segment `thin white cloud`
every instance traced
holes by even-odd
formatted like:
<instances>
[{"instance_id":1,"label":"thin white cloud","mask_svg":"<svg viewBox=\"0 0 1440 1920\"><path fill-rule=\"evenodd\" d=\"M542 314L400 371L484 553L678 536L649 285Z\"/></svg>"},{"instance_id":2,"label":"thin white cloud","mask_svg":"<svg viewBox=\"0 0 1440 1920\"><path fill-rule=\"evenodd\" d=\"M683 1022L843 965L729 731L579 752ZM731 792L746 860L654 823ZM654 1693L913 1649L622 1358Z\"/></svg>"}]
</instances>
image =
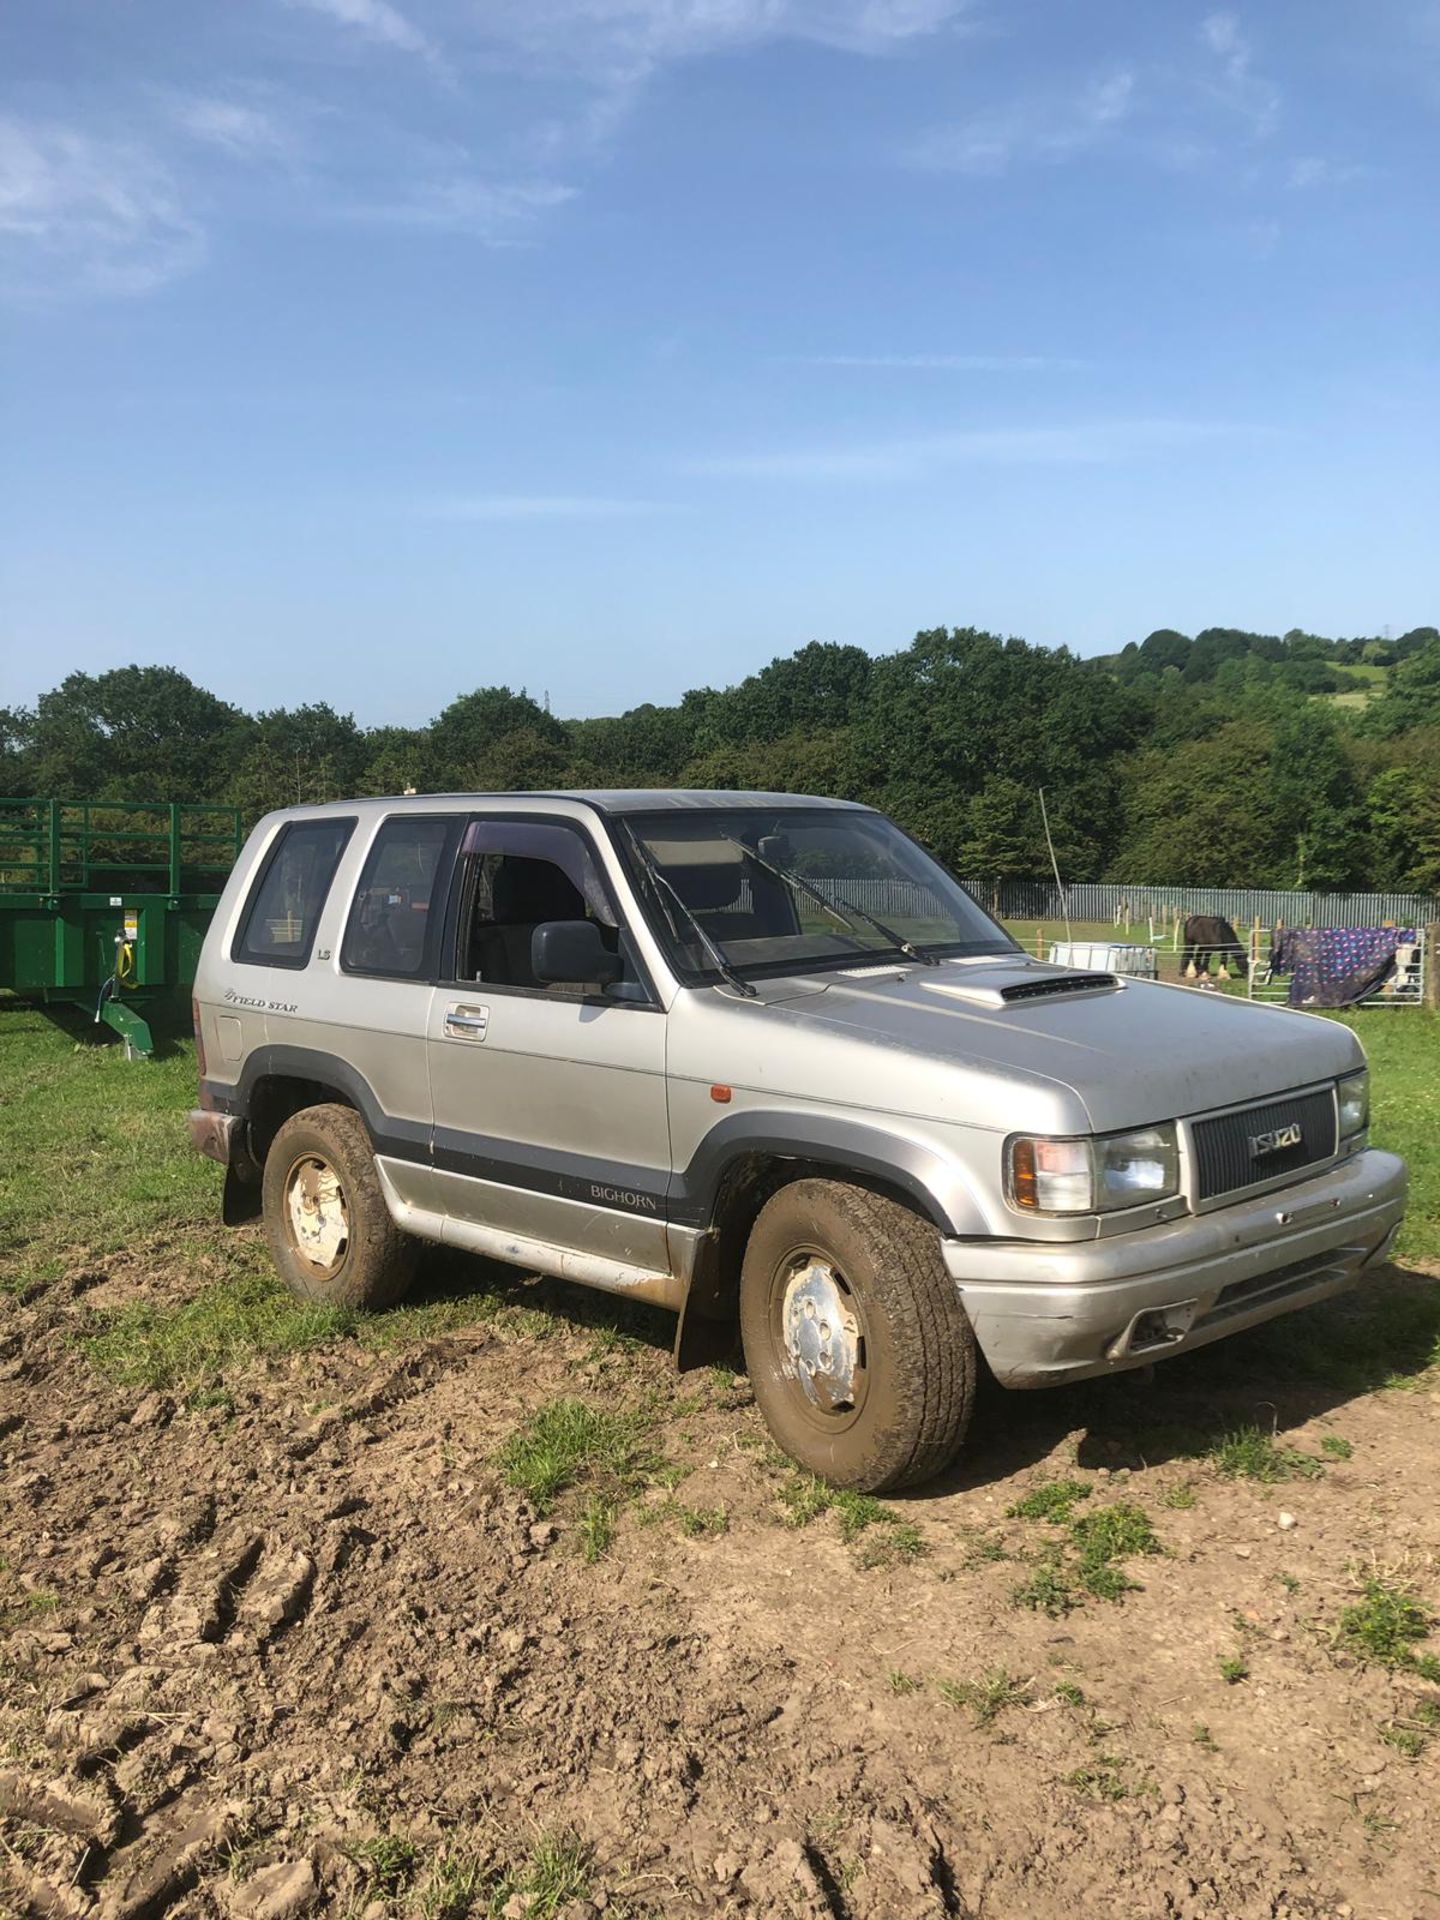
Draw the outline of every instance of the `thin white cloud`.
<instances>
[{"instance_id":1,"label":"thin white cloud","mask_svg":"<svg viewBox=\"0 0 1440 1920\"><path fill-rule=\"evenodd\" d=\"M418 179L391 197L353 204L345 210L349 218L418 230L462 234L493 247L524 244L539 217L574 198L576 189L561 183L544 181L506 182L455 170L429 179Z\"/></svg>"},{"instance_id":2,"label":"thin white cloud","mask_svg":"<svg viewBox=\"0 0 1440 1920\"><path fill-rule=\"evenodd\" d=\"M792 363L839 369L954 372L963 373L1022 373L1076 370L1085 363L1075 359L1040 355L961 354L949 353L877 354L837 354L792 356Z\"/></svg>"},{"instance_id":3,"label":"thin white cloud","mask_svg":"<svg viewBox=\"0 0 1440 1920\"><path fill-rule=\"evenodd\" d=\"M1241 34L1237 15L1232 12L1216 12L1207 16L1201 23L1201 37L1210 50L1236 70L1243 71L1249 63L1249 49Z\"/></svg>"},{"instance_id":4,"label":"thin white cloud","mask_svg":"<svg viewBox=\"0 0 1440 1920\"><path fill-rule=\"evenodd\" d=\"M1320 156L1302 156L1291 161L1287 176L1288 187L1299 190L1317 189L1347 184L1374 176L1375 169L1363 163L1348 163L1332 161Z\"/></svg>"},{"instance_id":5,"label":"thin white cloud","mask_svg":"<svg viewBox=\"0 0 1440 1920\"><path fill-rule=\"evenodd\" d=\"M933 129L909 147L904 157L915 167L979 176L996 176L1025 163L1054 164L1075 158L1105 142L1134 111L1138 76L1126 67L1093 79L1072 98L1034 97L955 125Z\"/></svg>"},{"instance_id":6,"label":"thin white cloud","mask_svg":"<svg viewBox=\"0 0 1440 1920\"><path fill-rule=\"evenodd\" d=\"M0 254L5 262L3 282L11 299L43 299L74 295L135 295L153 290L194 268L205 255L205 235L182 201L171 175L147 149L126 141L107 140L63 124L0 116Z\"/></svg>"},{"instance_id":7,"label":"thin white cloud","mask_svg":"<svg viewBox=\"0 0 1440 1920\"><path fill-rule=\"evenodd\" d=\"M389 0L289 0L289 4L323 14L375 45L416 56L437 64L442 60L439 48L423 30Z\"/></svg>"},{"instance_id":8,"label":"thin white cloud","mask_svg":"<svg viewBox=\"0 0 1440 1920\"><path fill-rule=\"evenodd\" d=\"M508 132L502 174L545 178L607 152L655 75L676 63L786 40L822 45L860 56L882 57L931 34L964 32L982 0L402 0L276 0L280 4L323 16L374 47L421 60L458 89L472 75L514 71L530 82L560 91L563 104L536 118L525 132ZM404 181L365 210L378 218L497 234L513 226L509 214L480 204L468 211L447 210L444 184L413 188ZM567 189L549 194L552 207L571 196Z\"/></svg>"},{"instance_id":9,"label":"thin white cloud","mask_svg":"<svg viewBox=\"0 0 1440 1920\"><path fill-rule=\"evenodd\" d=\"M569 76L587 92L566 114L548 119L534 130L533 150L542 162L594 154L609 146L655 76L669 65L786 40L823 46L858 56L883 57L931 34L965 32L979 0L485 0L474 16L479 44L487 55L553 76Z\"/></svg>"},{"instance_id":10,"label":"thin white cloud","mask_svg":"<svg viewBox=\"0 0 1440 1920\"><path fill-rule=\"evenodd\" d=\"M959 466L1041 466L1107 464L1143 458L1247 430L1227 424L1164 419L1091 423L1067 426L963 430L845 446L811 447L709 457L686 463L684 470L694 476L779 481L902 481Z\"/></svg>"},{"instance_id":11,"label":"thin white cloud","mask_svg":"<svg viewBox=\"0 0 1440 1920\"><path fill-rule=\"evenodd\" d=\"M1225 9L1205 16L1199 32L1203 44L1219 63L1219 78L1209 89L1220 101L1248 122L1253 138L1264 139L1274 132L1280 117L1281 96L1278 88L1255 71L1251 47L1234 12Z\"/></svg>"},{"instance_id":12,"label":"thin white cloud","mask_svg":"<svg viewBox=\"0 0 1440 1920\"><path fill-rule=\"evenodd\" d=\"M916 38L963 23L975 0L485 0L478 21L483 38L546 60L612 74L777 39L808 41L862 54L883 53Z\"/></svg>"},{"instance_id":13,"label":"thin white cloud","mask_svg":"<svg viewBox=\"0 0 1440 1920\"><path fill-rule=\"evenodd\" d=\"M176 109L175 118L182 131L203 144L217 148L237 160L281 159L291 151L292 142L271 114L261 109L216 97L205 96L182 102Z\"/></svg>"},{"instance_id":14,"label":"thin white cloud","mask_svg":"<svg viewBox=\"0 0 1440 1920\"><path fill-rule=\"evenodd\" d=\"M633 90L663 64L779 39L808 41L862 54L884 53L923 35L960 24L977 0L477 0L468 8L447 10L447 48L414 17L424 6L407 11L387 0L287 0L287 4L321 13L376 45L445 65L462 45L583 77L611 96L600 117L613 119Z\"/></svg>"},{"instance_id":15,"label":"thin white cloud","mask_svg":"<svg viewBox=\"0 0 1440 1920\"><path fill-rule=\"evenodd\" d=\"M500 522L565 520L605 520L643 515L668 510L660 503L639 499L578 495L512 495L494 494L429 501L421 510L423 517L450 522Z\"/></svg>"}]
</instances>

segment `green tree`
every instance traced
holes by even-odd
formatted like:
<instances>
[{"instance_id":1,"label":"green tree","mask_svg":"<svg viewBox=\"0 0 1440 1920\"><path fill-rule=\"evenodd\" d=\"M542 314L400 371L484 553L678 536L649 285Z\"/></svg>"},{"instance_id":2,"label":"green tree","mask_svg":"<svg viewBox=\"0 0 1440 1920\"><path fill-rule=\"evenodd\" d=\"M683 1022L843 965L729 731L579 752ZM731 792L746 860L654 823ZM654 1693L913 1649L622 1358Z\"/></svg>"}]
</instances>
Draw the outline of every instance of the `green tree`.
<instances>
[{"instance_id":1,"label":"green tree","mask_svg":"<svg viewBox=\"0 0 1440 1920\"><path fill-rule=\"evenodd\" d=\"M1118 825L1108 763L1142 731L1147 706L1142 695L1064 649L1037 648L970 629L936 630L918 635L909 649L874 662L870 692L854 729L863 786L953 864L964 850L970 802L993 774L1002 774L1027 789L1045 785L1056 818L1069 836L1073 879L1093 877L1107 858Z\"/></svg>"},{"instance_id":2,"label":"green tree","mask_svg":"<svg viewBox=\"0 0 1440 1920\"><path fill-rule=\"evenodd\" d=\"M856 716L870 688L873 659L859 647L812 641L790 656L777 659L730 690L711 696L697 728L696 747L702 752L714 746L776 740L809 729L827 731L848 725Z\"/></svg>"},{"instance_id":3,"label":"green tree","mask_svg":"<svg viewBox=\"0 0 1440 1920\"><path fill-rule=\"evenodd\" d=\"M1162 673L1167 667L1183 671L1188 661L1193 643L1189 637L1175 630L1161 629L1152 632L1140 643L1139 654L1146 668L1154 673Z\"/></svg>"},{"instance_id":4,"label":"green tree","mask_svg":"<svg viewBox=\"0 0 1440 1920\"><path fill-rule=\"evenodd\" d=\"M1359 723L1363 731L1381 738L1388 738L1415 727L1440 725L1440 635L1399 661L1390 674L1385 691L1364 712Z\"/></svg>"},{"instance_id":5,"label":"green tree","mask_svg":"<svg viewBox=\"0 0 1440 1920\"><path fill-rule=\"evenodd\" d=\"M674 784L695 751L695 718L682 707L666 708L647 703L616 717L601 717L568 722L567 728L571 749L576 761L593 769L597 785L667 786Z\"/></svg>"},{"instance_id":6,"label":"green tree","mask_svg":"<svg viewBox=\"0 0 1440 1920\"><path fill-rule=\"evenodd\" d=\"M1043 870L1045 855L1038 792L1005 775L991 776L971 802L966 817L964 839L958 851L957 864L965 875L984 880L1030 877Z\"/></svg>"},{"instance_id":7,"label":"green tree","mask_svg":"<svg viewBox=\"0 0 1440 1920\"><path fill-rule=\"evenodd\" d=\"M31 773L36 793L67 799L190 801L224 797L252 724L243 715L174 668L128 666L94 676L75 672L38 701L30 733Z\"/></svg>"},{"instance_id":8,"label":"green tree","mask_svg":"<svg viewBox=\"0 0 1440 1920\"><path fill-rule=\"evenodd\" d=\"M369 754L365 737L351 715L340 715L324 703L289 709L274 709L257 715L233 775L228 796L251 820L278 807L321 802L349 796L361 791Z\"/></svg>"},{"instance_id":9,"label":"green tree","mask_svg":"<svg viewBox=\"0 0 1440 1920\"><path fill-rule=\"evenodd\" d=\"M434 791L428 775L431 756L429 729L383 726L366 731L364 738L364 764L357 783L357 792L372 795L399 795L409 791Z\"/></svg>"},{"instance_id":10,"label":"green tree","mask_svg":"<svg viewBox=\"0 0 1440 1920\"><path fill-rule=\"evenodd\" d=\"M1253 885L1271 873L1277 856L1268 785L1272 732L1262 721L1233 720L1213 735L1169 747L1149 745L1129 757L1120 768L1126 833L1112 863L1112 878L1139 884L1218 886Z\"/></svg>"},{"instance_id":11,"label":"green tree","mask_svg":"<svg viewBox=\"0 0 1440 1920\"><path fill-rule=\"evenodd\" d=\"M776 740L716 746L689 762L681 772L681 785L735 791L779 791L833 798L861 798L852 734L848 728L835 728L818 732L799 730Z\"/></svg>"},{"instance_id":12,"label":"green tree","mask_svg":"<svg viewBox=\"0 0 1440 1920\"><path fill-rule=\"evenodd\" d=\"M517 694L507 687L485 687L460 696L444 709L429 729L427 783L434 790L478 790L481 767L507 735L523 732L563 750L568 746L568 735L562 723L522 691Z\"/></svg>"},{"instance_id":13,"label":"green tree","mask_svg":"<svg viewBox=\"0 0 1440 1920\"><path fill-rule=\"evenodd\" d=\"M23 710L0 708L0 795L7 797L27 797L32 793L30 767L30 746L33 717Z\"/></svg>"},{"instance_id":14,"label":"green tree","mask_svg":"<svg viewBox=\"0 0 1440 1920\"><path fill-rule=\"evenodd\" d=\"M505 792L562 788L574 784L568 740L558 740L532 726L516 728L502 735L470 762L466 786L474 791Z\"/></svg>"},{"instance_id":15,"label":"green tree","mask_svg":"<svg viewBox=\"0 0 1440 1920\"><path fill-rule=\"evenodd\" d=\"M1277 728L1269 769L1270 812L1276 840L1276 857L1283 863L1274 875L1279 884L1325 891L1344 889L1363 877L1365 820L1356 773L1342 746L1330 709L1309 700L1292 705Z\"/></svg>"},{"instance_id":16,"label":"green tree","mask_svg":"<svg viewBox=\"0 0 1440 1920\"><path fill-rule=\"evenodd\" d=\"M1396 765L1381 770L1370 784L1366 800L1372 883L1377 888L1440 894L1440 764L1428 770L1414 765Z\"/></svg>"},{"instance_id":17,"label":"green tree","mask_svg":"<svg viewBox=\"0 0 1440 1920\"><path fill-rule=\"evenodd\" d=\"M1203 630L1196 636L1183 669L1185 679L1192 683L1212 680L1222 664L1228 660L1240 659L1252 652L1252 642L1256 637L1239 630L1212 628Z\"/></svg>"}]
</instances>

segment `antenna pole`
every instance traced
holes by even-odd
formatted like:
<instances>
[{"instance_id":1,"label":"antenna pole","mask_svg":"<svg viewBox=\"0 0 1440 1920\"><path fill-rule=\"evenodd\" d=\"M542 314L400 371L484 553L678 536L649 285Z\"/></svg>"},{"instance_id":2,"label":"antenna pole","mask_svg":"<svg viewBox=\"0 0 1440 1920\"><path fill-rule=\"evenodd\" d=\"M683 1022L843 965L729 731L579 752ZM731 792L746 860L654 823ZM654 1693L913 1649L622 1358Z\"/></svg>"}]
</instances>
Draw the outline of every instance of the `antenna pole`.
<instances>
[{"instance_id":1,"label":"antenna pole","mask_svg":"<svg viewBox=\"0 0 1440 1920\"><path fill-rule=\"evenodd\" d=\"M1066 928L1067 943L1074 945L1067 900L1060 874L1048 820L1044 788L1040 787L1038 791L1046 840Z\"/></svg>"}]
</instances>

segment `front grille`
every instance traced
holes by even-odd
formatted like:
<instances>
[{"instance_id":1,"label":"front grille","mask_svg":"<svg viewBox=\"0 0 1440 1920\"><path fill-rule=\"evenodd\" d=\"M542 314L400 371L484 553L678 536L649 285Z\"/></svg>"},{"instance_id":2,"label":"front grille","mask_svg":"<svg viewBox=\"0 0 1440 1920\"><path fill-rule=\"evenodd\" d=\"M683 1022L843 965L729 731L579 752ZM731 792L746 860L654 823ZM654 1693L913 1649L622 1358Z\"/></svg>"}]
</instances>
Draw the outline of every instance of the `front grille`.
<instances>
[{"instance_id":1,"label":"front grille","mask_svg":"<svg viewBox=\"0 0 1440 1920\"><path fill-rule=\"evenodd\" d=\"M1113 988L1117 985L1115 977L1108 973L1093 972L1054 976L1044 980L1010 985L1000 989L1000 998L1007 1003L1034 1000L1072 993L1093 992Z\"/></svg>"},{"instance_id":2,"label":"front grille","mask_svg":"<svg viewBox=\"0 0 1440 1920\"><path fill-rule=\"evenodd\" d=\"M1197 1168L1197 1197L1203 1201L1291 1174L1332 1158L1336 1148L1336 1120L1334 1095L1328 1091L1293 1097L1195 1122L1192 1131ZM1298 1143L1264 1151L1254 1144L1262 1138L1296 1127L1301 1131Z\"/></svg>"}]
</instances>

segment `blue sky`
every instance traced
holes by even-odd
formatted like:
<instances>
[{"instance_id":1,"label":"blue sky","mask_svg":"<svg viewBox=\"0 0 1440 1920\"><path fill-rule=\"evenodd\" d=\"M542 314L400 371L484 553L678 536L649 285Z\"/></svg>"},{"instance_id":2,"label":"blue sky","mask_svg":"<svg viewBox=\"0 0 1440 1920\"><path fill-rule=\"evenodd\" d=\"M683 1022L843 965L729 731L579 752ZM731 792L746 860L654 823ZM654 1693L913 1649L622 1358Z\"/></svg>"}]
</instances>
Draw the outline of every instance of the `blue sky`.
<instances>
[{"instance_id":1,"label":"blue sky","mask_svg":"<svg viewBox=\"0 0 1440 1920\"><path fill-rule=\"evenodd\" d=\"M1231 8L1166 0L13 0L0 11L0 703L28 700L72 669L167 661L249 709L326 699L369 722L421 722L469 686L508 681L578 716L730 681L815 637L890 650L922 626L969 623L1094 653L1167 625L1366 632L1440 620L1436 470L1440 6L1432 0L1280 0Z\"/></svg>"}]
</instances>

